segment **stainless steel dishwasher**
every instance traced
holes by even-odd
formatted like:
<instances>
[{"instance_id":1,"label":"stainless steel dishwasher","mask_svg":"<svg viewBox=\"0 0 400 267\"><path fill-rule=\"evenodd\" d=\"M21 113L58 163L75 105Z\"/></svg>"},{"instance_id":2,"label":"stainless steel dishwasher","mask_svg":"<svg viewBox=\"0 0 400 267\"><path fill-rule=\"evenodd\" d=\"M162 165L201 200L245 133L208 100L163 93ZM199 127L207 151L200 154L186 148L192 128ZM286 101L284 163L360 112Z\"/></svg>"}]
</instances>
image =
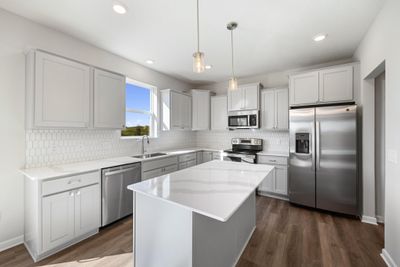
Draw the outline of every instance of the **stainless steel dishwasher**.
<instances>
[{"instance_id":1,"label":"stainless steel dishwasher","mask_svg":"<svg viewBox=\"0 0 400 267\"><path fill-rule=\"evenodd\" d=\"M127 186L141 181L141 163L136 163L105 169L102 170L102 226L107 225L133 213L133 192L127 189Z\"/></svg>"}]
</instances>

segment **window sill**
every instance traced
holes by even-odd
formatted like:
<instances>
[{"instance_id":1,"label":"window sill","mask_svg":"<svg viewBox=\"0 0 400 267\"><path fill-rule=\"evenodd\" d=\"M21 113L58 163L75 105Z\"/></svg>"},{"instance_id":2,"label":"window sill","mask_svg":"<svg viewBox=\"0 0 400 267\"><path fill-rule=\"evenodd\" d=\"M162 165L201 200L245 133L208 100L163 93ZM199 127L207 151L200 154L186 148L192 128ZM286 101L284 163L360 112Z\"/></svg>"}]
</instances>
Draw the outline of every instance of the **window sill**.
<instances>
[{"instance_id":1,"label":"window sill","mask_svg":"<svg viewBox=\"0 0 400 267\"><path fill-rule=\"evenodd\" d=\"M120 139L125 140L140 140L144 137L142 136L120 136ZM149 137L149 139L157 139L157 137Z\"/></svg>"}]
</instances>

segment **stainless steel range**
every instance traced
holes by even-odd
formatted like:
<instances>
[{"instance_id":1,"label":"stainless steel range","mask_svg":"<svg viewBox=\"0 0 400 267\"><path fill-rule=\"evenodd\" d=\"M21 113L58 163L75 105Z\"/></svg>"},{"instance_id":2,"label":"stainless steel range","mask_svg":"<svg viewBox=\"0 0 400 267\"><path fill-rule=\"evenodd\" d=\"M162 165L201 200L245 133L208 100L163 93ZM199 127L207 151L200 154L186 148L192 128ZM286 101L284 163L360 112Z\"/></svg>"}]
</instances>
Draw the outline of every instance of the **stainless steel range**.
<instances>
[{"instance_id":1,"label":"stainless steel range","mask_svg":"<svg viewBox=\"0 0 400 267\"><path fill-rule=\"evenodd\" d=\"M245 162L255 164L257 161L257 153L263 150L263 144L262 139L252 138L233 138L231 142L232 144L232 149L228 150L225 150L224 160L228 161Z\"/></svg>"}]
</instances>

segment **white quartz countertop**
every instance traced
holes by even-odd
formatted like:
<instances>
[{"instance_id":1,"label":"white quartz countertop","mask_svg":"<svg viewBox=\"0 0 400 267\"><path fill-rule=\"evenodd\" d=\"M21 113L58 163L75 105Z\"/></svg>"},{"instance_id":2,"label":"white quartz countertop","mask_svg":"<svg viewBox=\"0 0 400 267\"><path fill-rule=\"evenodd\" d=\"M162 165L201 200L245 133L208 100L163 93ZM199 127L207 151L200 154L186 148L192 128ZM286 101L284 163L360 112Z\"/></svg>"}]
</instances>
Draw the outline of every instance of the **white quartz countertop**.
<instances>
[{"instance_id":1,"label":"white quartz countertop","mask_svg":"<svg viewBox=\"0 0 400 267\"><path fill-rule=\"evenodd\" d=\"M27 177L33 180L42 180L51 179L93 171L100 170L106 168L122 165L134 163L151 160L155 160L171 156L178 155L200 151L207 151L218 152L223 150L210 149L208 148L185 148L179 149L166 151L162 151L146 152L147 153L161 152L168 155L144 159L140 159L127 156L125 157L121 157L81 162L57 165L45 167L36 168L22 169L21 172Z\"/></svg>"},{"instance_id":2,"label":"white quartz countertop","mask_svg":"<svg viewBox=\"0 0 400 267\"><path fill-rule=\"evenodd\" d=\"M141 194L178 205L182 207L223 222L227 221L243 203L256 189L274 167L273 166L224 161L211 161L186 169L128 186L129 189Z\"/></svg>"}]
</instances>

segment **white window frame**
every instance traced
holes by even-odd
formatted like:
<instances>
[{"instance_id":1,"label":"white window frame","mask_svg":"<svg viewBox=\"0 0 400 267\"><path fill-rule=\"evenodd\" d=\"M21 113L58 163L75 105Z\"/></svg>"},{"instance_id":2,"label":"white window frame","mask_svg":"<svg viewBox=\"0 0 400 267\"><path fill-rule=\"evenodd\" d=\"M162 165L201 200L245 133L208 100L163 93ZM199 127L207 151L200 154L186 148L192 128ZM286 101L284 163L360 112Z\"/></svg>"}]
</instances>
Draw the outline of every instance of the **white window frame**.
<instances>
[{"instance_id":1,"label":"white window frame","mask_svg":"<svg viewBox=\"0 0 400 267\"><path fill-rule=\"evenodd\" d=\"M134 85L139 87L146 88L150 90L150 112L145 110L135 109L125 107L127 112L135 113L144 114L150 115L150 127L149 138L157 138L159 134L158 127L159 129L159 119L158 88L155 86L145 83L137 81L127 77L125 83ZM138 139L143 137L141 136L121 136L122 139ZM125 103L126 106L126 100Z\"/></svg>"}]
</instances>

